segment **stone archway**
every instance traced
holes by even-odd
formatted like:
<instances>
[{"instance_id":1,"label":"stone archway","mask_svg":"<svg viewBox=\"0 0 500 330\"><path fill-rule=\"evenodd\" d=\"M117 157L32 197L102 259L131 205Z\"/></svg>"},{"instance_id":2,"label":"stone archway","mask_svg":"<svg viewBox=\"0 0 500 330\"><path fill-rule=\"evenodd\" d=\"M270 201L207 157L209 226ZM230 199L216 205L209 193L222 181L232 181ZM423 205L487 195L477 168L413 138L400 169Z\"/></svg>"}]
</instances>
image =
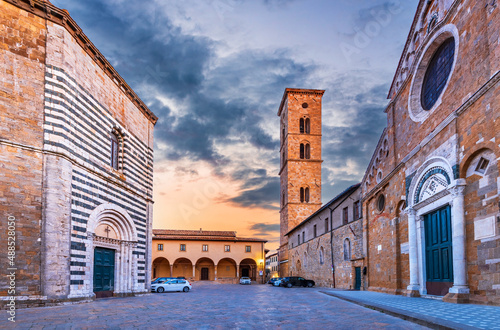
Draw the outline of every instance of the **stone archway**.
<instances>
[{"instance_id":1,"label":"stone archway","mask_svg":"<svg viewBox=\"0 0 500 330\"><path fill-rule=\"evenodd\" d=\"M192 273L193 265L190 259L184 258L179 258L174 261L174 262L172 266L171 275L173 277L185 277L183 278L189 279L193 277L193 271Z\"/></svg>"},{"instance_id":2,"label":"stone archway","mask_svg":"<svg viewBox=\"0 0 500 330\"><path fill-rule=\"evenodd\" d=\"M220 281L221 282L232 282L238 277L237 266L236 261L230 258L224 258L218 261L216 268L216 280Z\"/></svg>"},{"instance_id":3,"label":"stone archway","mask_svg":"<svg viewBox=\"0 0 500 330\"><path fill-rule=\"evenodd\" d=\"M169 262L166 258L162 257L158 257L153 261L152 278L153 279L159 277L172 277L172 271L171 266Z\"/></svg>"},{"instance_id":4,"label":"stone archway","mask_svg":"<svg viewBox=\"0 0 500 330\"><path fill-rule=\"evenodd\" d=\"M239 267L239 271L240 277L250 277L251 281L256 281L257 279L257 264L255 260L248 258L247 259L243 259L240 263Z\"/></svg>"},{"instance_id":5,"label":"stone archway","mask_svg":"<svg viewBox=\"0 0 500 330\"><path fill-rule=\"evenodd\" d=\"M89 217L88 226L88 231L90 240L87 252L87 257L91 260L90 265L91 271L89 275L90 284L87 290L94 293L97 297L113 295L118 296L138 291L145 291L139 289L137 278L137 257L133 252L137 245L137 232L133 221L127 212L119 206L112 204L101 204L93 210ZM107 277L114 277L108 280Z\"/></svg>"},{"instance_id":6,"label":"stone archway","mask_svg":"<svg viewBox=\"0 0 500 330\"><path fill-rule=\"evenodd\" d=\"M195 269L195 278L196 280L205 281L213 281L216 279L215 270L215 264L212 259L208 258L201 258L196 262Z\"/></svg>"}]
</instances>

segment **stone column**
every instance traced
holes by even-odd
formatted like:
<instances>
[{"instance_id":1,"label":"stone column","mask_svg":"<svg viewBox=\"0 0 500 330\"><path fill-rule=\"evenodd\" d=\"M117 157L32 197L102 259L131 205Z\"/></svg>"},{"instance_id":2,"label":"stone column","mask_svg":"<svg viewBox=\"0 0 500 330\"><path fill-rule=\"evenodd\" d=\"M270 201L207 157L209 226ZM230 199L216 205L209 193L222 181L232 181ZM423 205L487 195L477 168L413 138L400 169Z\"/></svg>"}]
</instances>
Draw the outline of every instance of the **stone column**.
<instances>
[{"instance_id":1,"label":"stone column","mask_svg":"<svg viewBox=\"0 0 500 330\"><path fill-rule=\"evenodd\" d=\"M168 276L173 277L173 266L174 265L170 264L170 275Z\"/></svg>"},{"instance_id":2,"label":"stone column","mask_svg":"<svg viewBox=\"0 0 500 330\"><path fill-rule=\"evenodd\" d=\"M448 189L452 196L451 209L452 235L453 263L453 268L454 282L453 286L443 300L451 302L462 303L468 302L469 296L469 290L467 282L467 270L465 248L466 243L464 197L464 191L466 183L464 179L457 179Z\"/></svg>"},{"instance_id":3,"label":"stone column","mask_svg":"<svg viewBox=\"0 0 500 330\"><path fill-rule=\"evenodd\" d=\"M241 265L237 264L236 267L236 278L239 279L239 266Z\"/></svg>"},{"instance_id":4,"label":"stone column","mask_svg":"<svg viewBox=\"0 0 500 330\"><path fill-rule=\"evenodd\" d=\"M215 264L214 269L214 279L216 282L217 278L217 267Z\"/></svg>"},{"instance_id":5,"label":"stone column","mask_svg":"<svg viewBox=\"0 0 500 330\"><path fill-rule=\"evenodd\" d=\"M408 222L409 256L410 283L407 288L407 296L414 297L420 296L419 288L420 289L419 283L418 268L418 246L417 241L416 218L416 211L412 208L408 207L406 211L408 215Z\"/></svg>"},{"instance_id":6,"label":"stone column","mask_svg":"<svg viewBox=\"0 0 500 330\"><path fill-rule=\"evenodd\" d=\"M195 275L196 266L194 264L193 266L193 280L196 280Z\"/></svg>"}]
</instances>

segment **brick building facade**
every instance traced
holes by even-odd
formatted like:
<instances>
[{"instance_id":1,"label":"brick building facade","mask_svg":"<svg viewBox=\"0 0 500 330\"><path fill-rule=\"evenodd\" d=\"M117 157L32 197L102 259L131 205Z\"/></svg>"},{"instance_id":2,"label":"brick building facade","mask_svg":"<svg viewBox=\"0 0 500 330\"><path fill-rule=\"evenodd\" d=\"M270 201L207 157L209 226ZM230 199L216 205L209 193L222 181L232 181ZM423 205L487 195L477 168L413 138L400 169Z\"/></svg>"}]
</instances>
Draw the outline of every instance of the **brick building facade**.
<instances>
[{"instance_id":1,"label":"brick building facade","mask_svg":"<svg viewBox=\"0 0 500 330\"><path fill-rule=\"evenodd\" d=\"M362 183L364 200L365 236L367 240L368 284L370 290L407 294L411 296L426 295L444 296L444 301L500 304L500 221L499 198L500 180L497 160L500 155L499 142L500 137L499 116L500 45L499 41L500 15L496 2L438 0L430 1L421 0L389 93L390 102L387 108L387 127L381 138Z\"/></svg>"},{"instance_id":2,"label":"brick building facade","mask_svg":"<svg viewBox=\"0 0 500 330\"><path fill-rule=\"evenodd\" d=\"M281 134L280 153L281 164L280 169L280 229L279 268L280 276L286 276L289 272L288 237L286 233L297 225L311 214L321 207L321 138L322 126L321 115L323 90L299 89L292 89L286 88L278 112L280 119L280 130Z\"/></svg>"},{"instance_id":3,"label":"brick building facade","mask_svg":"<svg viewBox=\"0 0 500 330\"><path fill-rule=\"evenodd\" d=\"M16 294L19 307L26 305L44 305L70 300L86 300L95 297L94 291L117 295L126 295L147 291L150 276L151 252L153 129L157 119L84 34L68 13L43 0L0 2L0 74L2 83L0 87L0 153L2 168L0 174L1 214L15 220L16 254L14 264L16 271ZM0 294L2 301L6 301L8 284L5 276L0 277ZM8 234L6 221L1 221L0 240L7 247ZM1 265L7 265L7 254L1 253Z\"/></svg>"},{"instance_id":4,"label":"brick building facade","mask_svg":"<svg viewBox=\"0 0 500 330\"><path fill-rule=\"evenodd\" d=\"M360 204L361 194L360 183L350 187L327 203L306 219L287 233L289 245L289 276L301 276L315 281L316 285L328 287L333 287L347 289L367 289L364 285L366 282L363 275L364 263L363 234L363 223Z\"/></svg>"}]
</instances>

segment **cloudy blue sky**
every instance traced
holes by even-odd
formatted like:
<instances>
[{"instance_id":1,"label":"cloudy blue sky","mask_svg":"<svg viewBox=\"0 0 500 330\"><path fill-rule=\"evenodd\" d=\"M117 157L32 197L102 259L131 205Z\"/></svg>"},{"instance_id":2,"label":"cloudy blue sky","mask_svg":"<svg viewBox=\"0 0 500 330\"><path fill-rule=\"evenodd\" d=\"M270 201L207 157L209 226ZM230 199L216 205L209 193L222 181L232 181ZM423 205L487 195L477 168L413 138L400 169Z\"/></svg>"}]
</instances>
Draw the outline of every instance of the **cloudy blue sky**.
<instances>
[{"instance_id":1,"label":"cloudy blue sky","mask_svg":"<svg viewBox=\"0 0 500 330\"><path fill-rule=\"evenodd\" d=\"M155 131L155 191L154 228L216 229L237 230L239 235L264 237L276 244L279 227L279 152L279 122L276 114L284 89L288 87L326 89L323 105L323 202L327 201L348 186L361 180L386 121L384 110L388 90L418 4L418 0L329 0L85 0L51 0L54 5L67 9L86 34L149 107L159 118Z\"/></svg>"}]
</instances>

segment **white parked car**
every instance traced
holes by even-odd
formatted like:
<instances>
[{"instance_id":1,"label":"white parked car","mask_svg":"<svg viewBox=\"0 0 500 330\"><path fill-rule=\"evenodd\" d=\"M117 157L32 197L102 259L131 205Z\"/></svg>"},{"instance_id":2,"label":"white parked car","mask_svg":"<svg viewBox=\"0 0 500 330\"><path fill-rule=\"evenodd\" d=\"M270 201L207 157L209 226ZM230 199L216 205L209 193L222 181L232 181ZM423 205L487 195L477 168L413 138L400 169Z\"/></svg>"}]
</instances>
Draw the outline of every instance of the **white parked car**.
<instances>
[{"instance_id":1,"label":"white parked car","mask_svg":"<svg viewBox=\"0 0 500 330\"><path fill-rule=\"evenodd\" d=\"M241 277L240 280L240 284L251 284L251 279L248 277Z\"/></svg>"},{"instance_id":2,"label":"white parked car","mask_svg":"<svg viewBox=\"0 0 500 330\"><path fill-rule=\"evenodd\" d=\"M188 280L182 279L173 279L171 280L165 281L157 283L151 285L151 292L156 292L161 293L169 291L178 291L189 292L192 287Z\"/></svg>"}]
</instances>

